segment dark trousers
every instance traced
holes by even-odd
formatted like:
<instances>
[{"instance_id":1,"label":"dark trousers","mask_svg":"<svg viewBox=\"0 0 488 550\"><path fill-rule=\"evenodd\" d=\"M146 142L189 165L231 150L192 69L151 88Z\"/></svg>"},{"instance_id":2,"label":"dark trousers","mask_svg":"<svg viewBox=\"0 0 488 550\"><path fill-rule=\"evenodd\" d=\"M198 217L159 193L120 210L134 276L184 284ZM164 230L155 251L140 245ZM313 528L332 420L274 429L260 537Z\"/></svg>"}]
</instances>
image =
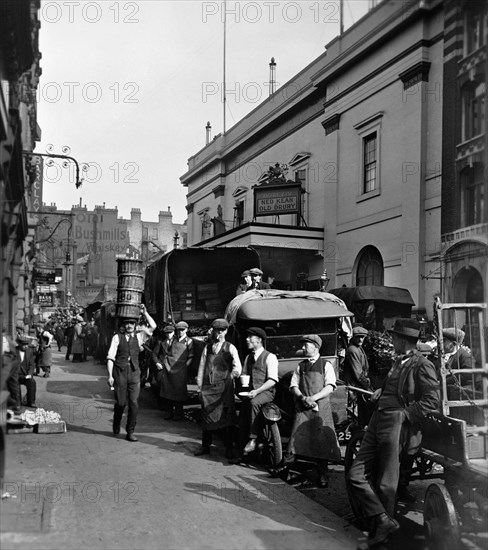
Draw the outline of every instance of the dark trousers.
<instances>
[{"instance_id":1,"label":"dark trousers","mask_svg":"<svg viewBox=\"0 0 488 550\"><path fill-rule=\"evenodd\" d=\"M232 426L216 430L207 430L203 429L202 434L202 447L209 448L212 443L213 439L213 432L219 432L222 438L224 445L226 449L232 449L234 444L234 434L235 428Z\"/></svg>"},{"instance_id":2,"label":"dark trousers","mask_svg":"<svg viewBox=\"0 0 488 550\"><path fill-rule=\"evenodd\" d=\"M19 371L19 365L17 361L13 366L8 377L7 378L6 383L7 389L9 393L9 397L7 405L17 412L20 410L21 402L21 393L19 379L20 378Z\"/></svg>"},{"instance_id":3,"label":"dark trousers","mask_svg":"<svg viewBox=\"0 0 488 550\"><path fill-rule=\"evenodd\" d=\"M242 448L249 439L257 438L259 433L260 421L259 415L262 407L265 403L273 402L274 397L274 393L269 391L264 391L251 400L248 400L242 403L239 415L239 424L240 444Z\"/></svg>"},{"instance_id":4,"label":"dark trousers","mask_svg":"<svg viewBox=\"0 0 488 550\"><path fill-rule=\"evenodd\" d=\"M385 511L393 518L395 509L395 499L399 476L400 453L402 449L406 429L405 412L402 408L398 410L389 410L375 411L371 418L359 451L347 475L352 496L360 503L365 515L370 518Z\"/></svg>"},{"instance_id":5,"label":"dark trousers","mask_svg":"<svg viewBox=\"0 0 488 550\"><path fill-rule=\"evenodd\" d=\"M129 434L134 431L136 424L138 409L138 400L140 392L140 373L139 369L133 370L128 366L122 370L114 366L113 374L114 378L114 394L115 400L114 413L114 417L113 421L116 426L120 426L125 407L128 405L128 412L127 419L126 430Z\"/></svg>"},{"instance_id":6,"label":"dark trousers","mask_svg":"<svg viewBox=\"0 0 488 550\"><path fill-rule=\"evenodd\" d=\"M19 384L26 386L27 394L26 400L27 402L27 406L31 407L35 404L36 396L36 382L34 378L27 379L24 375L19 375Z\"/></svg>"},{"instance_id":7,"label":"dark trousers","mask_svg":"<svg viewBox=\"0 0 488 550\"><path fill-rule=\"evenodd\" d=\"M68 340L67 343L67 349L65 357L66 360L69 360L70 354L71 356L72 341Z\"/></svg>"}]
</instances>

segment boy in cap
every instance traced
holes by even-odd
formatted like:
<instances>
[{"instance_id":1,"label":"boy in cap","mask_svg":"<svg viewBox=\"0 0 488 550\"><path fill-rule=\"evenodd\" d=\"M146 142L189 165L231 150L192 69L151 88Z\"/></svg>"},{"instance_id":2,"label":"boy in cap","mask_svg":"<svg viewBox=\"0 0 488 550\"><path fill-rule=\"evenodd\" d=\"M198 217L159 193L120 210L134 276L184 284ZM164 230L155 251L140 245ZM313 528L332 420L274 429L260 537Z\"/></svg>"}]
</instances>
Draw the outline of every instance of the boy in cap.
<instances>
[{"instance_id":1,"label":"boy in cap","mask_svg":"<svg viewBox=\"0 0 488 550\"><path fill-rule=\"evenodd\" d=\"M236 290L236 296L237 296L244 293L251 288L252 282L251 276L251 272L248 270L246 270L241 273L241 281Z\"/></svg>"},{"instance_id":2,"label":"boy in cap","mask_svg":"<svg viewBox=\"0 0 488 550\"><path fill-rule=\"evenodd\" d=\"M372 392L373 390L369 376L369 368L368 359L363 348L364 341L368 334L368 330L361 326L355 326L352 330L352 336L346 351L343 371L344 381L348 385ZM363 427L367 424L372 413L372 405L370 399L367 395L360 392L350 391L351 402L357 404L358 416L359 425Z\"/></svg>"},{"instance_id":3,"label":"boy in cap","mask_svg":"<svg viewBox=\"0 0 488 550\"><path fill-rule=\"evenodd\" d=\"M243 402L239 416L239 423L240 447L245 455L256 450L256 441L259 431L259 415L264 404L273 402L275 394L275 386L278 381L278 360L275 354L267 351L263 346L266 339L266 331L259 327L249 327L247 331L246 342L250 352L244 361L243 374L250 375L250 389L247 399ZM235 461L241 461L243 456L239 456ZM243 443L247 441L243 448Z\"/></svg>"},{"instance_id":4,"label":"boy in cap","mask_svg":"<svg viewBox=\"0 0 488 550\"><path fill-rule=\"evenodd\" d=\"M214 431L221 430L224 442L226 458L232 458L233 452L233 443L232 432L235 422L234 379L240 376L242 368L237 350L234 345L224 339L230 324L224 319L215 319L212 324L212 328L208 342L203 350L199 366L197 378L197 388L202 406L202 443L200 447L193 455L198 456L209 454Z\"/></svg>"},{"instance_id":5,"label":"boy in cap","mask_svg":"<svg viewBox=\"0 0 488 550\"><path fill-rule=\"evenodd\" d=\"M422 420L426 413L437 410L439 402L439 386L435 367L416 348L421 328L417 321L410 319L397 319L393 329L389 331L392 335L394 348L398 356L389 372L382 389L376 390L373 398L378 400L378 405L371 418L359 451L346 475L352 497L357 503L369 525L368 545L372 546L382 543L399 528L398 522L394 519L397 488L399 484L400 460L401 453L413 456L420 445L420 428Z\"/></svg>"},{"instance_id":6,"label":"boy in cap","mask_svg":"<svg viewBox=\"0 0 488 550\"><path fill-rule=\"evenodd\" d=\"M341 457L339 444L337 440L329 396L336 389L336 375L332 364L320 356L320 349L322 345L322 340L317 334L309 334L300 338L305 359L299 363L291 378L290 389L295 398L295 415L291 434L284 460L285 465L293 462L295 456L299 455L316 460L319 477L318 486L324 488L328 486L327 472L328 468L328 461L340 461Z\"/></svg>"},{"instance_id":7,"label":"boy in cap","mask_svg":"<svg viewBox=\"0 0 488 550\"><path fill-rule=\"evenodd\" d=\"M263 272L260 268L251 268L250 273L252 282L251 283L251 288L256 290L271 289L270 285L262 280Z\"/></svg>"},{"instance_id":8,"label":"boy in cap","mask_svg":"<svg viewBox=\"0 0 488 550\"><path fill-rule=\"evenodd\" d=\"M160 396L168 402L167 412L165 419L178 421L183 419L183 404L187 399L187 388L188 370L193 362L194 352L193 340L187 336L188 325L185 321L180 321L173 327L166 327L164 331L167 338L163 341L159 341L156 345L153 351L153 357L157 368L161 373L161 387ZM176 331L176 337L173 335Z\"/></svg>"}]
</instances>

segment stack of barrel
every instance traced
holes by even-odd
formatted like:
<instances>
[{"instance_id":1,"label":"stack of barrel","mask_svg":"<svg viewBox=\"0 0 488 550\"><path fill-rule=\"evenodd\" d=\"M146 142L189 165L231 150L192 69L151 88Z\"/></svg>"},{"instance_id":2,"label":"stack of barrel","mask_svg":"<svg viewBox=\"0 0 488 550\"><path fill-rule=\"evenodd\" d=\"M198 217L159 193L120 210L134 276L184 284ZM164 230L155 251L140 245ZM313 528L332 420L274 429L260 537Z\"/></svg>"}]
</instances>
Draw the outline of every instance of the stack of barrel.
<instances>
[{"instance_id":1,"label":"stack of barrel","mask_svg":"<svg viewBox=\"0 0 488 550\"><path fill-rule=\"evenodd\" d=\"M142 301L142 295L144 283L144 278L142 273L143 263L141 259L117 258L117 268L118 282L117 291L116 314L118 318L133 318L138 319L140 315L140 308Z\"/></svg>"}]
</instances>

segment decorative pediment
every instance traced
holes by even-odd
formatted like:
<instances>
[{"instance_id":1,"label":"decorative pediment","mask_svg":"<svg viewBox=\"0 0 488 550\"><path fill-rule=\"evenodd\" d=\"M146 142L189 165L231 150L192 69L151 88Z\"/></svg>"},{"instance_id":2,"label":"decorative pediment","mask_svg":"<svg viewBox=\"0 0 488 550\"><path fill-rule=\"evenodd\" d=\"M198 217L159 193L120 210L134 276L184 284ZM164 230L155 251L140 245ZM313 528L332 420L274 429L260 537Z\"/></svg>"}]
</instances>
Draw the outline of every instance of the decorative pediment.
<instances>
[{"instance_id":1,"label":"decorative pediment","mask_svg":"<svg viewBox=\"0 0 488 550\"><path fill-rule=\"evenodd\" d=\"M291 166L294 166L303 162L308 159L311 155L311 153L307 152L302 152L295 154L295 156L287 163Z\"/></svg>"},{"instance_id":2,"label":"decorative pediment","mask_svg":"<svg viewBox=\"0 0 488 550\"><path fill-rule=\"evenodd\" d=\"M239 186L233 191L232 196L236 198L239 197L244 194L247 193L248 189L248 187L243 186Z\"/></svg>"}]
</instances>

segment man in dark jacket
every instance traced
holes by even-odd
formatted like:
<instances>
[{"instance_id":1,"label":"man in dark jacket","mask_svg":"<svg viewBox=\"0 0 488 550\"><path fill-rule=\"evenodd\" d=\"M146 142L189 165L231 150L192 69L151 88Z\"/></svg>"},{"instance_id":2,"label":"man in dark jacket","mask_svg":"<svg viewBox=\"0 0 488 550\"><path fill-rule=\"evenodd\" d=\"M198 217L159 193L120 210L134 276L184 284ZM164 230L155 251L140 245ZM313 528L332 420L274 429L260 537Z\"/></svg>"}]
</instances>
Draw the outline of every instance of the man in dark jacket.
<instances>
[{"instance_id":1,"label":"man in dark jacket","mask_svg":"<svg viewBox=\"0 0 488 550\"><path fill-rule=\"evenodd\" d=\"M400 527L394 518L396 494L399 478L399 458L401 453L415 454L420 442L420 427L422 419L427 412L437 410L439 401L439 385L434 365L419 353L416 346L420 331L419 323L411 319L398 319L391 331L395 350L398 356L386 379L382 389L376 390L374 398L378 400L378 406L371 418L359 451L347 475L352 498L356 499L369 523L369 545L373 546L384 541Z\"/></svg>"},{"instance_id":2,"label":"man in dark jacket","mask_svg":"<svg viewBox=\"0 0 488 550\"><path fill-rule=\"evenodd\" d=\"M344 366L344 380L346 384L363 390L372 392L373 390L369 376L369 368L368 359L362 346L368 334L367 328L357 326L353 328L352 335L349 345L346 351ZM357 404L358 416L358 420L361 427L367 424L372 413L372 405L368 395L360 392L351 391L352 402Z\"/></svg>"},{"instance_id":3,"label":"man in dark jacket","mask_svg":"<svg viewBox=\"0 0 488 550\"><path fill-rule=\"evenodd\" d=\"M258 268L250 268L251 282L251 289L261 290L266 289L271 289L270 284L262 281L263 271Z\"/></svg>"},{"instance_id":4,"label":"man in dark jacket","mask_svg":"<svg viewBox=\"0 0 488 550\"><path fill-rule=\"evenodd\" d=\"M6 382L12 397L16 402L13 411L18 412L21 402L21 393L20 386L25 385L27 390L26 403L28 407L36 407L35 403L36 393L36 382L34 378L34 374L36 366L35 361L34 351L29 345L31 340L23 335L17 336L17 344L13 356L14 364L10 375Z\"/></svg>"},{"instance_id":5,"label":"man in dark jacket","mask_svg":"<svg viewBox=\"0 0 488 550\"><path fill-rule=\"evenodd\" d=\"M449 400L461 400L469 398L477 398L474 394L475 389L472 385L473 380L472 375L462 377L462 374L452 374L451 370L467 369L471 369L475 368L475 362L473 357L467 349L462 347L465 335L464 331L452 327L443 329L442 333L444 346L444 363L448 373L446 380L448 397ZM482 381L479 375L475 375L475 386L482 387Z\"/></svg>"}]
</instances>

